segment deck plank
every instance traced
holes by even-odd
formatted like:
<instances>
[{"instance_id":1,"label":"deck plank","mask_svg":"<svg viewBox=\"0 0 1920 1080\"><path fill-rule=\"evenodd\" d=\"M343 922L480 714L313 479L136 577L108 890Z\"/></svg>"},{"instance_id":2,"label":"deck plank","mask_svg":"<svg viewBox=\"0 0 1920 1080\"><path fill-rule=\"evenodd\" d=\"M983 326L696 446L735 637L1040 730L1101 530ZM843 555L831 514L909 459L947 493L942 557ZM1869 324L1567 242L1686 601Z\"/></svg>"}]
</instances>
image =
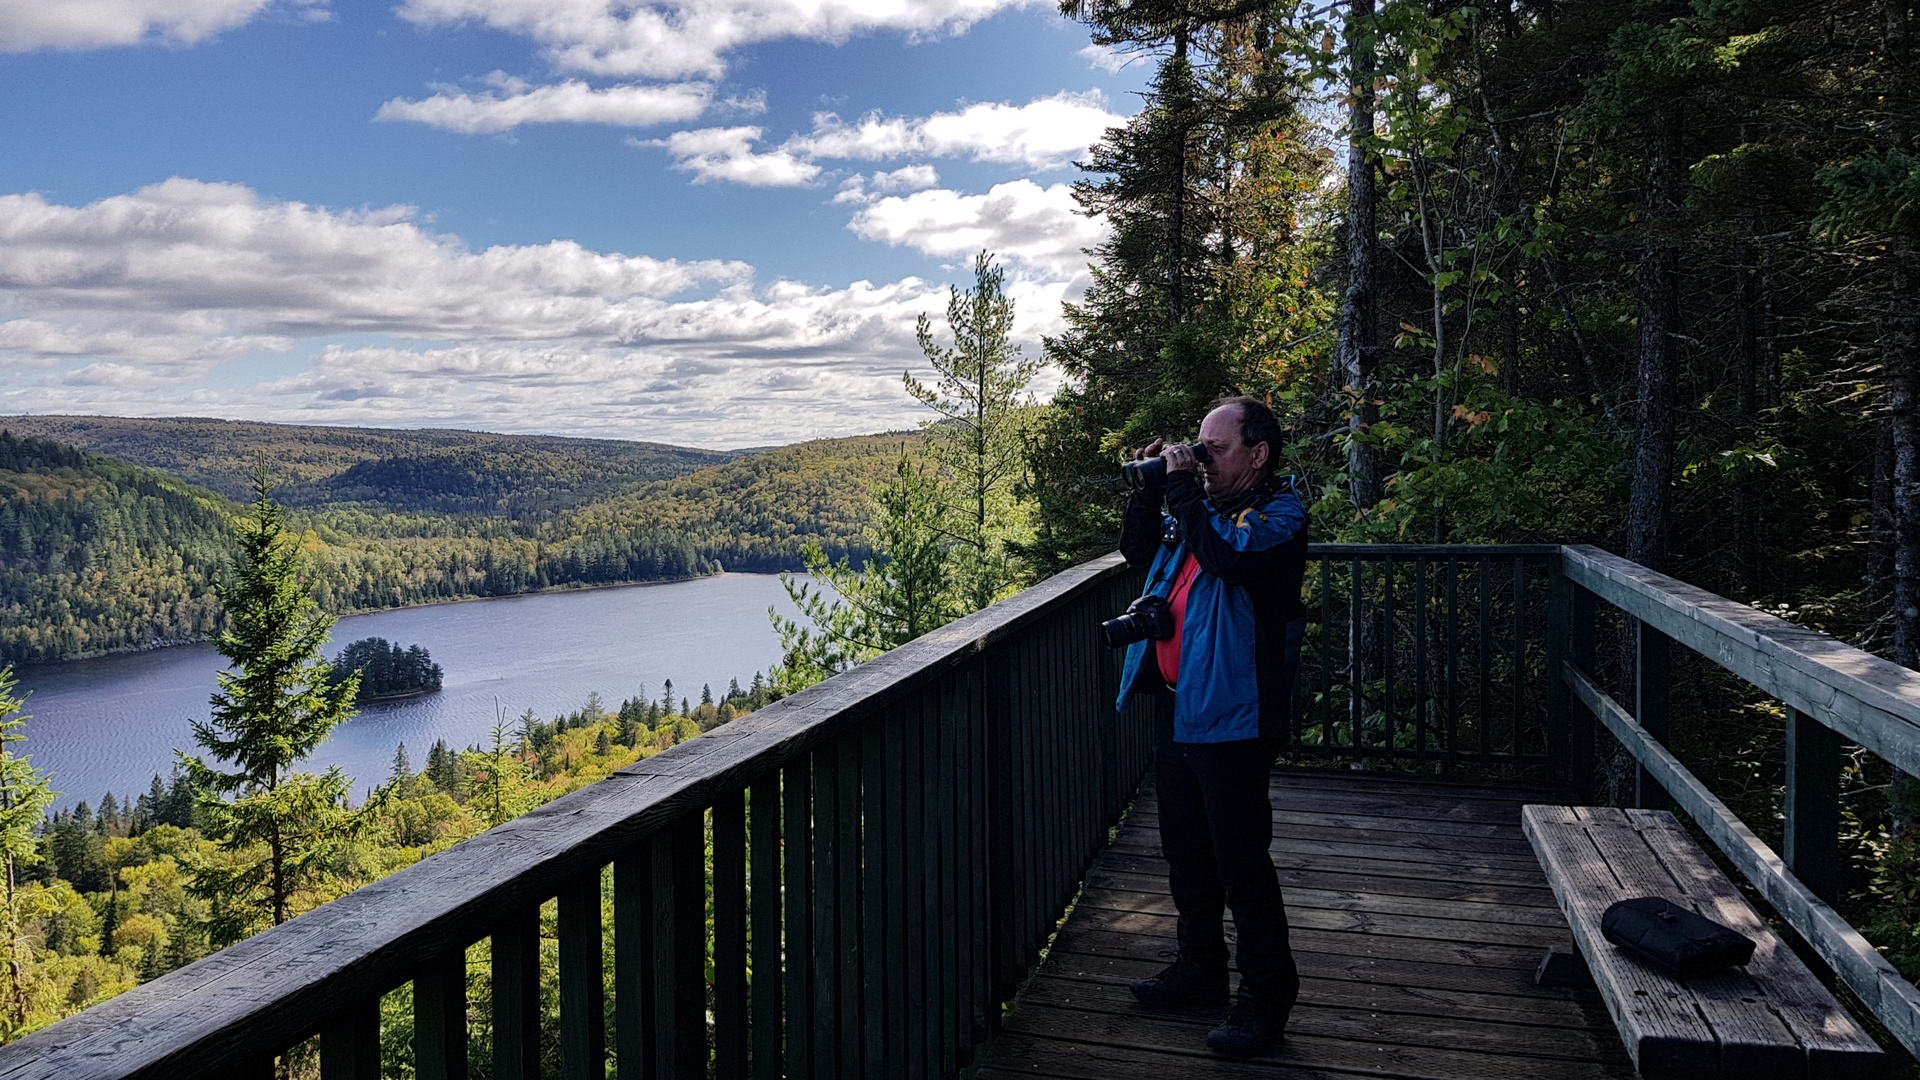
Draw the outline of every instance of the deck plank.
<instances>
[{"instance_id":1,"label":"deck plank","mask_svg":"<svg viewBox=\"0 0 1920 1080\"><path fill-rule=\"evenodd\" d=\"M1573 940L1520 829L1521 805L1562 800L1545 790L1434 782L1282 767L1272 781L1276 831L1272 852L1280 873L1304 988L1284 1045L1251 1062L1231 1063L1209 1054L1203 1042L1215 1016L1149 1012L1133 1001L1124 984L1163 967L1174 950L1175 920L1157 840L1156 804L1149 784L1087 879L1085 892L977 1068L981 1080L1018 1076L1085 1077L1272 1078L1284 1080L1371 1075L1426 1080L1514 1077L1633 1077L1633 1069L1605 1007L1591 990L1535 987L1530 976L1544 948Z\"/></svg>"}]
</instances>

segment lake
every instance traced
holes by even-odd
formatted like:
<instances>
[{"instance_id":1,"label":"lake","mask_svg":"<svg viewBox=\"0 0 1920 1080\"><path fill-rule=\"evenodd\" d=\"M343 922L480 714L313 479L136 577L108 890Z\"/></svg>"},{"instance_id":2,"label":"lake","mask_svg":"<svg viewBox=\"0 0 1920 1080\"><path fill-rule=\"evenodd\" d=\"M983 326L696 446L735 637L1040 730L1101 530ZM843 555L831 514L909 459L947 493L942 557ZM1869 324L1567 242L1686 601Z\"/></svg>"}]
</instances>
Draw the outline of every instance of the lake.
<instances>
[{"instance_id":1,"label":"lake","mask_svg":"<svg viewBox=\"0 0 1920 1080\"><path fill-rule=\"evenodd\" d=\"M415 770L424 768L428 749L440 738L456 749L487 742L495 722L511 723L529 707L543 719L578 710L593 691L611 708L643 691L655 700L671 678L675 696L699 701L703 684L711 684L717 700L735 677L743 687L780 660L779 640L767 616L768 605L795 614L776 575L727 574L685 582L560 592L410 608L339 619L326 652L331 657L351 641L369 637L425 647L446 673L440 693L369 705L333 733L308 762L315 772L337 763L355 778L360 792L388 778L398 744L405 743ZM52 774L59 807L145 793L154 775L170 772L174 748L194 749L190 722L210 717L209 700L225 662L209 643L19 668L20 690L31 692L24 750Z\"/></svg>"}]
</instances>

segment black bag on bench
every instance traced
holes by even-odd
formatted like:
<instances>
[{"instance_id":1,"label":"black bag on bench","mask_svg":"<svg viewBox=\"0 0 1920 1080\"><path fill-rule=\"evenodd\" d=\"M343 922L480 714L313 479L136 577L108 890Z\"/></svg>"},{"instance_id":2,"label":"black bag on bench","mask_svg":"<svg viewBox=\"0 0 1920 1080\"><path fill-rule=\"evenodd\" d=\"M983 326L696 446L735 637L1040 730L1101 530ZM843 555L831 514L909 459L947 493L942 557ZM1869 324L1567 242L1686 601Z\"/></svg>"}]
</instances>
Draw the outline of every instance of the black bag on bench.
<instances>
[{"instance_id":1,"label":"black bag on bench","mask_svg":"<svg viewBox=\"0 0 1920 1080\"><path fill-rule=\"evenodd\" d=\"M1617 901L1604 911L1601 929L1606 940L1672 977L1682 980L1731 966L1745 965L1751 958L1756 944L1744 935L1660 896Z\"/></svg>"}]
</instances>

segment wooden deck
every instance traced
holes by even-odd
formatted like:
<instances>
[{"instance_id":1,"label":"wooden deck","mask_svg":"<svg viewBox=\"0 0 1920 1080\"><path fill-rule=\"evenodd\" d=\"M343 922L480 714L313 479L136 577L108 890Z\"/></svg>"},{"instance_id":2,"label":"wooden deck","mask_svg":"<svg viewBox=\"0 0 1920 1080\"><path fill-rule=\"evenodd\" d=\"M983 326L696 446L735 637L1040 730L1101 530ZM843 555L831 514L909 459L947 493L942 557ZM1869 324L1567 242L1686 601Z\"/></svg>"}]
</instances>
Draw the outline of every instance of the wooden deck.
<instances>
[{"instance_id":1,"label":"wooden deck","mask_svg":"<svg viewBox=\"0 0 1920 1080\"><path fill-rule=\"evenodd\" d=\"M1133 1001L1125 984L1168 963L1174 948L1174 921L1149 781L1111 846L1089 874L1084 895L979 1066L979 1080L1037 1076L1093 1079L1377 1077L1468 1079L1630 1077L1636 1075L1604 1006L1592 990L1541 989L1531 976L1546 947L1573 943L1519 823L1524 802L1568 802L1562 792L1379 778L1362 773L1280 768L1273 775L1274 845L1304 987L1282 1046L1254 1061L1234 1064L1209 1053L1203 1039L1219 1015L1152 1014Z\"/></svg>"}]
</instances>

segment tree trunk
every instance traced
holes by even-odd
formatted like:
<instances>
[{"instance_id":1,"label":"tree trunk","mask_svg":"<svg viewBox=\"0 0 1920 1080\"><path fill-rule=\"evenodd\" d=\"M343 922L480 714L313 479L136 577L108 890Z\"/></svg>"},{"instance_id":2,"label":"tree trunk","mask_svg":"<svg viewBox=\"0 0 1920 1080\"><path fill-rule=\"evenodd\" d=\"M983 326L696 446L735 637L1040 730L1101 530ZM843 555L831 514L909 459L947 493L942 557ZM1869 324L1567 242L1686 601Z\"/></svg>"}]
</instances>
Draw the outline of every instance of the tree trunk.
<instances>
[{"instance_id":1,"label":"tree trunk","mask_svg":"<svg viewBox=\"0 0 1920 1080\"><path fill-rule=\"evenodd\" d=\"M1920 312L1915 311L1911 293L1913 282L1911 242L1901 237L1891 244L1890 319L1881 341L1889 383L1893 562L1891 615L1894 661L1911 669L1920 669ZM1920 784L1896 770L1891 787L1892 832L1899 837L1913 826L1920 804Z\"/></svg>"},{"instance_id":2,"label":"tree trunk","mask_svg":"<svg viewBox=\"0 0 1920 1080\"><path fill-rule=\"evenodd\" d=\"M1347 164L1349 277L1340 312L1335 364L1337 375L1354 396L1348 425L1350 437L1348 453L1349 495L1356 508L1366 510L1381 500L1377 453L1356 437L1378 418L1372 402L1371 374L1376 350L1374 309L1376 186L1368 145L1374 130L1374 51L1370 41L1373 0L1351 0L1346 19L1345 34L1350 56L1351 99Z\"/></svg>"},{"instance_id":3,"label":"tree trunk","mask_svg":"<svg viewBox=\"0 0 1920 1080\"><path fill-rule=\"evenodd\" d=\"M1186 155L1188 132L1186 125L1189 102L1184 100L1175 104L1171 152L1171 203L1167 259L1169 326L1177 327L1184 321L1183 281L1185 210L1187 199ZM1188 50L1188 34L1184 22L1175 35L1174 61L1185 66Z\"/></svg>"},{"instance_id":4,"label":"tree trunk","mask_svg":"<svg viewBox=\"0 0 1920 1080\"><path fill-rule=\"evenodd\" d=\"M1893 560L1892 624L1895 660L1904 666L1920 670L1920 339L1920 313L1914 312L1910 295L1912 284L1910 244L1902 240L1893 245L1892 317L1882 344L1890 380L1889 396L1892 456Z\"/></svg>"},{"instance_id":5,"label":"tree trunk","mask_svg":"<svg viewBox=\"0 0 1920 1080\"><path fill-rule=\"evenodd\" d=\"M1636 442L1628 521L1627 558L1654 569L1665 569L1669 556L1670 479L1675 443L1675 359L1673 341L1678 312L1678 252L1662 226L1676 208L1676 170L1681 128L1677 111L1666 111L1655 118L1655 135L1648 149L1646 207L1650 236L1644 253L1639 284L1640 337Z\"/></svg>"}]
</instances>

